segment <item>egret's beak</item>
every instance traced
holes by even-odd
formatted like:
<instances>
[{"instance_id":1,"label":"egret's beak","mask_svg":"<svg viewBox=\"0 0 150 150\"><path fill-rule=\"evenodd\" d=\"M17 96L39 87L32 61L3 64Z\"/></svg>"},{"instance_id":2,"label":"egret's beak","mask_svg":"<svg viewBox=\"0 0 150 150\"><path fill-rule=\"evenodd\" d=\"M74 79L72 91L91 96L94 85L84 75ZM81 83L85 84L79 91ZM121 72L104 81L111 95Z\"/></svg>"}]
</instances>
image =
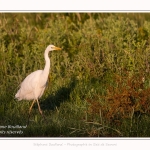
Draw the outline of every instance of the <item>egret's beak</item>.
<instances>
[{"instance_id":1,"label":"egret's beak","mask_svg":"<svg viewBox=\"0 0 150 150\"><path fill-rule=\"evenodd\" d=\"M60 50L62 49L58 47L54 47L54 50Z\"/></svg>"}]
</instances>

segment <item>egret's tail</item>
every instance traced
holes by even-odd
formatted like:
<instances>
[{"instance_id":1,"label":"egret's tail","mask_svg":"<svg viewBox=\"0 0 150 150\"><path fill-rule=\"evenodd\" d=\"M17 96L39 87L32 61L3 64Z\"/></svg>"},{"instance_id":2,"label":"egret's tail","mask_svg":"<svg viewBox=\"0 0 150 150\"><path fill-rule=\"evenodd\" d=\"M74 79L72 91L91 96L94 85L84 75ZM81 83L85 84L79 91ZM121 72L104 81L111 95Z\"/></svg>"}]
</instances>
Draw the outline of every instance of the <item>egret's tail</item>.
<instances>
[{"instance_id":1,"label":"egret's tail","mask_svg":"<svg viewBox=\"0 0 150 150\"><path fill-rule=\"evenodd\" d=\"M22 100L19 95L20 95L20 91L19 89L15 96L15 99L19 100L18 101Z\"/></svg>"}]
</instances>

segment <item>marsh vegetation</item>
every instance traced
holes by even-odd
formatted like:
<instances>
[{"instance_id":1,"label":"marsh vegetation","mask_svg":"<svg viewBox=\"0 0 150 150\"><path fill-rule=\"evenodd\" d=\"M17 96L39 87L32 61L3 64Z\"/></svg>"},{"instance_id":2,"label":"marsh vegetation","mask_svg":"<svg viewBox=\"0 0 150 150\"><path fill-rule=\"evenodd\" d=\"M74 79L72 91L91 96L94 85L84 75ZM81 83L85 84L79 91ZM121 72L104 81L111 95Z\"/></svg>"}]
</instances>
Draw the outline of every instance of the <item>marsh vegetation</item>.
<instances>
[{"instance_id":1,"label":"marsh vegetation","mask_svg":"<svg viewBox=\"0 0 150 150\"><path fill-rule=\"evenodd\" d=\"M0 132L0 136L27 137L119 137L150 137L150 130L149 126L150 122L150 54L150 14L131 14L83 13L28 13L25 14L21 13L1 13L0 16L0 117L0 126L7 127L0 129L4 131L12 130L13 133L7 134ZM39 113L36 104L33 108L30 119L30 123L26 126L28 118L28 110L32 102L30 101L23 101L19 102L14 99L15 94L21 81L29 74L34 71L39 69L43 69L45 64L43 54L45 49L49 44L53 44L62 48L62 52L53 52L49 54L51 61L51 69L49 77L49 82L44 94L40 101L41 108L46 118L46 122ZM8 126L18 126L15 128L8 129ZM27 128L20 128L25 125Z\"/></svg>"}]
</instances>

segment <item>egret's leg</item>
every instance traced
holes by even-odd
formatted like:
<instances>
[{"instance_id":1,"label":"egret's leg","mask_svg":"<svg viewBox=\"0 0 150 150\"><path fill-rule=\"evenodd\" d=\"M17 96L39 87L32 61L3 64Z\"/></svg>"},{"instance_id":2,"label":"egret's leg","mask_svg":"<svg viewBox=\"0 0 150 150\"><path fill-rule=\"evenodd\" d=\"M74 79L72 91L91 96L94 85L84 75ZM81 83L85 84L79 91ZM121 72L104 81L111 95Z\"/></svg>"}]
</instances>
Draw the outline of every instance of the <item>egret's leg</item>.
<instances>
[{"instance_id":1,"label":"egret's leg","mask_svg":"<svg viewBox=\"0 0 150 150\"><path fill-rule=\"evenodd\" d=\"M36 99L38 106L39 111L42 116L42 111L39 104L38 99Z\"/></svg>"},{"instance_id":2,"label":"egret's leg","mask_svg":"<svg viewBox=\"0 0 150 150\"><path fill-rule=\"evenodd\" d=\"M37 100L38 108L40 113L44 119L45 120L46 120L45 116L44 116L40 107L38 99L35 100Z\"/></svg>"},{"instance_id":3,"label":"egret's leg","mask_svg":"<svg viewBox=\"0 0 150 150\"><path fill-rule=\"evenodd\" d=\"M34 99L29 109L28 122L27 124L29 124L29 120L31 111L34 104L36 100L37 99Z\"/></svg>"},{"instance_id":4,"label":"egret's leg","mask_svg":"<svg viewBox=\"0 0 150 150\"><path fill-rule=\"evenodd\" d=\"M35 103L36 99L34 100L33 101L29 109L29 115L31 111L34 103Z\"/></svg>"}]
</instances>

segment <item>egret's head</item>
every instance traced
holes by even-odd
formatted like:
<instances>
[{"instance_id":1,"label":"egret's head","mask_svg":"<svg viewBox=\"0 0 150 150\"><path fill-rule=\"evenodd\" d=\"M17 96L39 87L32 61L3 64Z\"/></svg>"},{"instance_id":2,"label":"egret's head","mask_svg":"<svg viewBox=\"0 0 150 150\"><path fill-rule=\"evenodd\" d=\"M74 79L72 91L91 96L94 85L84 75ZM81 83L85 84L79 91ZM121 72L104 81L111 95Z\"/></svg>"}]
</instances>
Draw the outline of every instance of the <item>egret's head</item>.
<instances>
[{"instance_id":1,"label":"egret's head","mask_svg":"<svg viewBox=\"0 0 150 150\"><path fill-rule=\"evenodd\" d=\"M59 50L60 50L62 49L53 45L50 45L47 47L48 51Z\"/></svg>"}]
</instances>

